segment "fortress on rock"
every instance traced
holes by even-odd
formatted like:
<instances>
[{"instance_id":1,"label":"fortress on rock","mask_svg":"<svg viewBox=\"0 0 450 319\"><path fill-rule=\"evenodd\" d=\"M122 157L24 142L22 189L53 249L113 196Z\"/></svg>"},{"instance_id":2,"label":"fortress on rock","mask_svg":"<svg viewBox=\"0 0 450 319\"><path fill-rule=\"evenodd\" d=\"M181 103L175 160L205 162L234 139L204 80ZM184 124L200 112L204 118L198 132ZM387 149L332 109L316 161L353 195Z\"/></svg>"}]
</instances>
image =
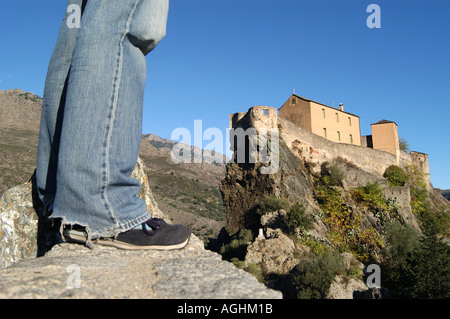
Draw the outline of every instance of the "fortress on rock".
<instances>
[{"instance_id":1,"label":"fortress on rock","mask_svg":"<svg viewBox=\"0 0 450 319\"><path fill-rule=\"evenodd\" d=\"M306 161L315 164L316 169L320 169L321 164L339 157L374 175L383 175L386 168L393 164L404 168L412 164L424 173L429 191L433 189L430 179L429 163L427 154L415 151L406 152L400 149L398 127L394 121L382 120L371 125L372 135L361 136L360 129L360 120L359 116L344 111L344 107L341 103L338 109L294 94L278 109L267 106L253 106L246 112L235 113L230 115L230 128L253 128L257 131L263 129L279 128L280 137L292 151Z\"/></svg>"}]
</instances>

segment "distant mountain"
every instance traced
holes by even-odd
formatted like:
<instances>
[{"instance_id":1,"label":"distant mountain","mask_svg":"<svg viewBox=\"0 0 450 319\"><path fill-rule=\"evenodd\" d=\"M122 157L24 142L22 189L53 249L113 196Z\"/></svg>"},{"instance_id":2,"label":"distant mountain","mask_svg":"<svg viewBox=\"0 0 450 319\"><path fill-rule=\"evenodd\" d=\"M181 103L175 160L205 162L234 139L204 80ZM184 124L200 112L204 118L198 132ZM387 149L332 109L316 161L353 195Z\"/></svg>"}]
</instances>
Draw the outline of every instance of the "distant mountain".
<instances>
[{"instance_id":1,"label":"distant mountain","mask_svg":"<svg viewBox=\"0 0 450 319\"><path fill-rule=\"evenodd\" d=\"M448 200L450 201L450 189L446 190L442 190L441 192L443 197L444 197Z\"/></svg>"},{"instance_id":2,"label":"distant mountain","mask_svg":"<svg viewBox=\"0 0 450 319\"><path fill-rule=\"evenodd\" d=\"M201 239L216 233L224 226L225 220L221 195L218 186L225 174L225 165L221 163L209 163L205 161L201 164L189 163L183 163L177 164L173 162L170 155L173 147L177 143L168 139L163 139L155 134L142 135L140 155L146 166L146 171L151 188L160 208L175 221L189 226ZM42 98L32 93L17 89L5 91L0 90L0 197L5 190L28 181L36 167L37 150L40 118L42 106ZM200 149L188 146L193 154L202 154ZM228 159L224 156L224 162Z\"/></svg>"},{"instance_id":3,"label":"distant mountain","mask_svg":"<svg viewBox=\"0 0 450 319\"><path fill-rule=\"evenodd\" d=\"M152 190L159 207L175 221L189 226L201 238L205 238L213 234L217 234L225 223L225 218L221 193L218 186L225 175L225 163L210 163L206 161L199 163L181 163L177 164L172 161L171 155L172 149L177 143L168 139L163 139L155 134L147 134L142 137L140 156L144 162ZM186 149L191 149L191 159L202 150L198 148L186 145ZM224 162L228 159L224 156Z\"/></svg>"}]
</instances>

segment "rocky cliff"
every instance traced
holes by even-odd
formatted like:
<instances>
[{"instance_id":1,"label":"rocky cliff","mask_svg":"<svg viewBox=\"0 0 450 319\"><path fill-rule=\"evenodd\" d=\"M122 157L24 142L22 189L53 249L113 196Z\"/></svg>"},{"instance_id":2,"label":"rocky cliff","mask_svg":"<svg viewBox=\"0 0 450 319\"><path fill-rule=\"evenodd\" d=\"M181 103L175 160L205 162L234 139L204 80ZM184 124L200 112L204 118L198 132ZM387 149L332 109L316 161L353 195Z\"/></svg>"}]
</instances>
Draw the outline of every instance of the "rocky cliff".
<instances>
[{"instance_id":1,"label":"rocky cliff","mask_svg":"<svg viewBox=\"0 0 450 319\"><path fill-rule=\"evenodd\" d=\"M388 238L404 236L390 233L398 225L397 231L418 233L436 226L444 239L449 237L450 203L430 187L429 175L405 155L398 164L394 156L385 152L358 146L334 143L313 134L284 119L276 118L276 112L269 112L271 108L258 106L252 108L246 113L237 113L230 116L232 128L253 129L257 136L269 129L279 129L279 168L271 174L263 174L261 170L267 163L246 161L239 161L236 152L241 151L252 152L250 136L245 147L240 149L235 146L234 162L227 165L226 174L220 185L225 209L227 223L224 231L213 244L227 259L252 272L267 284L283 291L285 297L314 298L376 298L389 296L389 292L383 289L377 292L367 287L364 281L367 277L366 266L372 263L395 267L391 262L393 246L400 245ZM307 278L317 278L312 282L306 284ZM323 273L314 273L319 267ZM387 174L388 168L396 173ZM265 145L256 144L259 149Z\"/></svg>"},{"instance_id":2,"label":"rocky cliff","mask_svg":"<svg viewBox=\"0 0 450 319\"><path fill-rule=\"evenodd\" d=\"M304 204L308 212L312 214L320 209L314 198L313 189L313 181L307 173L303 162L299 161L288 148L281 139L279 148L280 162L279 169L273 174L261 174L260 170L262 163L250 164L243 164L231 163L227 165L225 178L222 180L220 188L223 198L227 221L226 229L229 235L234 235L240 230L245 228L256 229L260 226L260 215L257 213L258 205L263 199L269 195L273 195L277 197L283 197L292 202L300 202Z\"/></svg>"}]
</instances>

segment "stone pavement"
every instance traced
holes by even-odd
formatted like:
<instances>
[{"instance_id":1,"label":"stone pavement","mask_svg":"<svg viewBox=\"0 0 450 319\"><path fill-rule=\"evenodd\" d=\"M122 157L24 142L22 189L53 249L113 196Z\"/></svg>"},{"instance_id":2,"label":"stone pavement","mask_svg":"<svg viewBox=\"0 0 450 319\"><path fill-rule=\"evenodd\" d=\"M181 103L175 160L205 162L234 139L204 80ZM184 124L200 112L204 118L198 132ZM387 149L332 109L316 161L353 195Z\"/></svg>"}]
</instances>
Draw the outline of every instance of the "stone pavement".
<instances>
[{"instance_id":1,"label":"stone pavement","mask_svg":"<svg viewBox=\"0 0 450 319\"><path fill-rule=\"evenodd\" d=\"M92 250L80 245L65 243L54 247L44 257L24 260L4 269L0 269L0 298L46 298L121 299L125 298L176 299L277 299L282 298L281 292L269 289L245 271L235 268L233 264L222 260L220 255L204 249L203 243L193 234L190 242L185 249L177 251L130 251L98 246Z\"/></svg>"}]
</instances>

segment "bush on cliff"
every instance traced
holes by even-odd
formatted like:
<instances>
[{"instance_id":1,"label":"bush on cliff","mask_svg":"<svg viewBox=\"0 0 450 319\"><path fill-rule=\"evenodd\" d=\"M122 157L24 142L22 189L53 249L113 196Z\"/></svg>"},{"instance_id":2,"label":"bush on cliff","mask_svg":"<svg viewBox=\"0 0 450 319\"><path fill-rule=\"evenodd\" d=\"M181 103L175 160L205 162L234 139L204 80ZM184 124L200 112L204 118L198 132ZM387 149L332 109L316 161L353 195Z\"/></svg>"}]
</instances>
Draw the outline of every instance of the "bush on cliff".
<instances>
[{"instance_id":1,"label":"bush on cliff","mask_svg":"<svg viewBox=\"0 0 450 319\"><path fill-rule=\"evenodd\" d=\"M381 237L373 227L363 227L361 220L361 216L349 206L346 203L341 193L341 189L331 185L328 176L322 176L316 179L315 188L315 194L321 208L326 215L324 220L329 229L328 233L328 237L334 247L341 252L348 251L352 252L358 259L364 262L368 261L372 254L376 255L383 245Z\"/></svg>"},{"instance_id":2,"label":"bush on cliff","mask_svg":"<svg viewBox=\"0 0 450 319\"><path fill-rule=\"evenodd\" d=\"M340 255L334 251L326 254L316 255L312 255L308 258L302 259L290 273L290 281L293 287L296 299L323 299L327 296L331 283L336 275L344 274L345 270Z\"/></svg>"},{"instance_id":3,"label":"bush on cliff","mask_svg":"<svg viewBox=\"0 0 450 319\"><path fill-rule=\"evenodd\" d=\"M393 187L404 186L405 184L409 179L408 175L403 169L398 166L394 165L390 165L385 171L383 175L387 180L388 182L388 186Z\"/></svg>"},{"instance_id":4,"label":"bush on cliff","mask_svg":"<svg viewBox=\"0 0 450 319\"><path fill-rule=\"evenodd\" d=\"M373 183L368 183L364 186L360 186L351 190L351 194L353 198L357 201L357 203L366 207L377 217L381 224L384 225L390 220L397 217L397 209L398 209L396 201L391 199L386 199L383 193L383 190L381 186L378 182Z\"/></svg>"},{"instance_id":5,"label":"bush on cliff","mask_svg":"<svg viewBox=\"0 0 450 319\"><path fill-rule=\"evenodd\" d=\"M286 223L289 228L290 233L294 233L296 229L300 229L301 232L306 232L312 229L313 225L313 221L311 217L306 214L305 209L302 204L296 202L289 210L286 217Z\"/></svg>"},{"instance_id":6,"label":"bush on cliff","mask_svg":"<svg viewBox=\"0 0 450 319\"><path fill-rule=\"evenodd\" d=\"M223 244L220 249L220 253L225 260L230 260L236 258L240 260L244 260L246 253L248 244L252 242L254 238L251 230L247 229L241 229L238 233L232 236L231 241L227 244Z\"/></svg>"},{"instance_id":7,"label":"bush on cliff","mask_svg":"<svg viewBox=\"0 0 450 319\"><path fill-rule=\"evenodd\" d=\"M289 201L285 199L276 197L275 195L269 195L263 199L259 204L257 211L261 216L265 214L265 213L274 212L282 209L287 210L289 209Z\"/></svg>"}]
</instances>

